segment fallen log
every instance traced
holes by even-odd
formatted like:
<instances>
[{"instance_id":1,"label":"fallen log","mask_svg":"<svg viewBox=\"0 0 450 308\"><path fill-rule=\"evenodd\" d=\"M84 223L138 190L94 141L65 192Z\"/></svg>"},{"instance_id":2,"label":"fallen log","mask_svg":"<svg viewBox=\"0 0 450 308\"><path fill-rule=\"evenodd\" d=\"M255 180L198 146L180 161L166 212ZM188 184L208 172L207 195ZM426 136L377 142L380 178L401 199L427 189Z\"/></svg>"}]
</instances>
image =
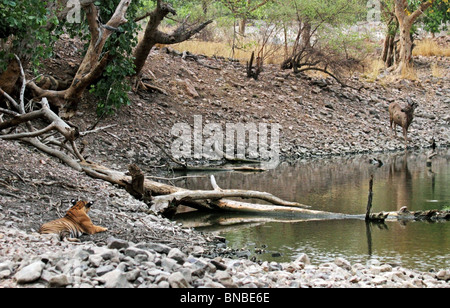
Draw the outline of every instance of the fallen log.
<instances>
[{"instance_id":1,"label":"fallen log","mask_svg":"<svg viewBox=\"0 0 450 308\"><path fill-rule=\"evenodd\" d=\"M175 207L182 204L195 209L208 211L224 209L226 208L211 201L218 200L225 204L229 204L229 208L236 208L234 204L241 204L241 207L247 209L253 207L246 203L222 199L225 198L237 197L246 198L254 198L282 205L276 207L303 208L308 207L295 202L289 202L276 197L268 193L242 190L221 190L216 183L214 177L211 179L214 191L193 191L153 181L145 178L144 183L144 194L151 192L154 197L152 201L153 204L151 210L155 212L164 214L167 209L174 205L172 201L177 201ZM122 172L115 171L100 165L90 162L82 162L81 165L84 172L88 175L95 178L102 179L125 188L129 187L133 181L132 177ZM259 204L260 209L268 205ZM258 208L258 203L254 205Z\"/></svg>"},{"instance_id":2,"label":"fallen log","mask_svg":"<svg viewBox=\"0 0 450 308\"><path fill-rule=\"evenodd\" d=\"M268 193L255 191L243 190L224 190L220 189L215 180L214 176L211 176L211 183L214 189L215 190L209 191L200 190L192 191L186 190L173 193L169 195L155 197L153 200L152 210L155 212L164 212L165 209L172 205L177 205L181 204L185 201L212 200L212 201L222 200L225 204L232 203L230 200L223 200L225 198L232 198L255 199L266 201L276 205L288 207L292 207L307 208L307 206L294 202L285 201ZM215 203L213 203L216 208L221 208ZM265 207L267 205L260 205L261 207Z\"/></svg>"}]
</instances>

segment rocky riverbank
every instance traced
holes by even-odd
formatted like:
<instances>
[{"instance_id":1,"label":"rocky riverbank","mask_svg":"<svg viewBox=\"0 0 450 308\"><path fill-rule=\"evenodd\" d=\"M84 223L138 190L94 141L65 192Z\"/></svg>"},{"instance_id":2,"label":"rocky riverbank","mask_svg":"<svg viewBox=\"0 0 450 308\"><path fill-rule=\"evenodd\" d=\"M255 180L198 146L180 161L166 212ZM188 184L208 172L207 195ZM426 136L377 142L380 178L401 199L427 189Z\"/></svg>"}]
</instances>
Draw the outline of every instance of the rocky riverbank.
<instances>
[{"instance_id":1,"label":"rocky riverbank","mask_svg":"<svg viewBox=\"0 0 450 308\"><path fill-rule=\"evenodd\" d=\"M203 127L195 128L201 132L208 124L214 124L226 132L226 124L267 125L277 124L281 127L279 142L281 159L293 159L404 150L405 146L400 127L395 138L390 131L388 107L391 102L405 103L409 96L419 105L408 134L410 141L407 147L416 149L430 147L433 137L438 147L450 147L450 59L443 57L415 57L415 64L418 76L414 81L396 78L383 71L374 81L363 74L356 74L345 82L352 87L343 87L330 77L322 76L295 75L289 71L281 71L278 66L266 65L258 81L246 78L244 64L226 59L202 57L202 61L220 69L213 70L188 59L183 59L180 54L167 52L163 50L152 50L152 60L144 69L144 76L151 84L163 89L166 94L149 91L130 93L131 105L124 107L115 116L104 116L97 127L113 125L106 130L84 136L83 141L86 145L86 153L93 161L111 163L113 169L126 169L130 161L134 161L147 173L155 172L151 167L173 162L152 141L157 136L166 152L170 153L175 137L171 132L176 124L183 123L194 129L195 123L194 116L201 117ZM71 121L79 127L81 131L88 130L98 119L95 107L95 98L88 97L80 103L80 111ZM442 68L442 76L436 77L432 75L430 63ZM199 164L199 159L185 159L191 165ZM208 141L209 136L206 132L201 143ZM190 150L194 150L193 139Z\"/></svg>"},{"instance_id":2,"label":"rocky riverbank","mask_svg":"<svg viewBox=\"0 0 450 308\"><path fill-rule=\"evenodd\" d=\"M282 287L449 287L450 270L424 273L387 264L351 264L344 259L313 266L306 255L291 263L259 263L212 253L216 248L207 237L191 229L182 228L175 223L149 213L146 205L132 198L128 193L100 180L94 180L33 149L17 143L0 140L0 185L0 287ZM281 125L280 147L282 156L293 159L310 157L399 150L404 148L403 138L393 138L389 130L387 107L389 103L412 96L420 105L410 131L410 147L428 147L433 136L439 146L448 146L450 138L449 122L449 70L441 77L422 78L415 82L399 80L390 83L370 82L356 76L351 80L352 86L361 90L342 87L330 79L304 76L298 77L268 65L258 82L245 77L245 66L235 62L208 58L204 60L221 68L216 70L155 50L152 63L144 72L153 84L164 89L169 95L142 91L130 94L132 105L121 109L117 115L98 118L95 101L89 96L80 103L80 112L71 120L84 134L80 141L84 149L83 155L90 160L117 170L125 171L130 163L137 163L148 176L164 174L161 170L170 170L170 161L151 140L156 135L169 150L173 139L171 130L176 123L187 123L192 126L194 115L202 116L203 123L217 123L223 127L228 123L277 123ZM63 216L72 198L96 201L90 215L94 223L108 228L108 232L85 238L83 243L61 242L54 237L35 234L41 224ZM66 64L56 60L48 67L55 72L63 72ZM450 68L448 58L436 58L437 65ZM187 92L186 84L191 84L199 96ZM100 130L90 131L95 123ZM59 53L67 52L68 48L60 48ZM423 66L422 71L429 71L429 66Z\"/></svg>"},{"instance_id":3,"label":"rocky riverbank","mask_svg":"<svg viewBox=\"0 0 450 308\"><path fill-rule=\"evenodd\" d=\"M351 264L343 259L337 259L333 262L316 265L311 264L306 254L291 263L265 262L251 261L236 253L230 255L223 242L216 242L212 235L200 233L188 228L183 228L177 223L149 213L146 205L132 198L127 192L105 182L84 176L39 153L33 152L17 143L0 141L0 153L5 159L0 171L3 185L0 196L0 287L149 287L262 287L400 287L450 287L450 269L427 273L403 268L396 265L380 264L375 261L369 264ZM76 197L96 202L89 214L94 223L109 228L108 232L82 237L82 243L62 242L52 236L45 236L35 233L41 224L60 217L69 206L69 200Z\"/></svg>"},{"instance_id":4,"label":"rocky riverbank","mask_svg":"<svg viewBox=\"0 0 450 308\"><path fill-rule=\"evenodd\" d=\"M450 288L450 269L426 273L387 264L381 264L375 260L368 264L351 264L343 258L337 258L334 262L311 266L309 256L303 255L293 262L287 263L266 262L258 263L246 259L214 258L206 257L208 249L201 246L187 246L183 249L163 244L148 242L134 243L112 237L107 240L107 245L101 247L92 242L78 243L61 242L53 236L43 236L14 229L0 227L0 287L34 287L103 288L186 288L194 287L219 288L317 288L360 288L387 287Z\"/></svg>"}]
</instances>

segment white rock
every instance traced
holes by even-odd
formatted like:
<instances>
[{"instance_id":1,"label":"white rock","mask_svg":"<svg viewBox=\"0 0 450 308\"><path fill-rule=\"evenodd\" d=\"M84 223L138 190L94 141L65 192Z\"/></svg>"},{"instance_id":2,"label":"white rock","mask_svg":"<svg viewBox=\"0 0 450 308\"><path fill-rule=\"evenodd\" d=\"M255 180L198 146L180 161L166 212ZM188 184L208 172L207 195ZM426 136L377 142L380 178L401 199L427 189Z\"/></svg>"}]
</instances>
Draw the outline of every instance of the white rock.
<instances>
[{"instance_id":1,"label":"white rock","mask_svg":"<svg viewBox=\"0 0 450 308\"><path fill-rule=\"evenodd\" d=\"M343 258L339 257L337 257L334 262L336 265L348 271L352 269L352 267L349 261Z\"/></svg>"},{"instance_id":2,"label":"white rock","mask_svg":"<svg viewBox=\"0 0 450 308\"><path fill-rule=\"evenodd\" d=\"M306 265L310 265L311 264L310 259L307 254L301 254L295 261L295 263L302 263Z\"/></svg>"},{"instance_id":3,"label":"white rock","mask_svg":"<svg viewBox=\"0 0 450 308\"><path fill-rule=\"evenodd\" d=\"M40 278L45 265L42 261L38 261L38 262L33 263L21 269L15 276L17 283L22 284L34 282Z\"/></svg>"},{"instance_id":4,"label":"white rock","mask_svg":"<svg viewBox=\"0 0 450 308\"><path fill-rule=\"evenodd\" d=\"M187 258L187 255L183 253L180 249L176 248L172 248L174 249L171 249L168 255L168 259L169 258L176 260L179 264L183 264L184 263L186 258Z\"/></svg>"},{"instance_id":5,"label":"white rock","mask_svg":"<svg viewBox=\"0 0 450 308\"><path fill-rule=\"evenodd\" d=\"M437 279L442 280L449 280L450 278L450 270L440 270L437 274L437 276L436 274Z\"/></svg>"},{"instance_id":6,"label":"white rock","mask_svg":"<svg viewBox=\"0 0 450 308\"><path fill-rule=\"evenodd\" d=\"M227 288L231 288L236 287L231 276L228 272L224 271L217 271L214 276L214 279L220 283Z\"/></svg>"},{"instance_id":7,"label":"white rock","mask_svg":"<svg viewBox=\"0 0 450 308\"><path fill-rule=\"evenodd\" d=\"M99 280L105 284L105 288L131 288L132 286L128 281L126 275L122 271L118 270L114 270L114 271L109 272L102 276Z\"/></svg>"},{"instance_id":8,"label":"white rock","mask_svg":"<svg viewBox=\"0 0 450 308\"><path fill-rule=\"evenodd\" d=\"M59 288L68 286L70 283L70 282L67 276L63 274L62 275L58 275L53 277L49 280L49 286L55 288Z\"/></svg>"},{"instance_id":9,"label":"white rock","mask_svg":"<svg viewBox=\"0 0 450 308\"><path fill-rule=\"evenodd\" d=\"M376 276L378 277L375 277L372 281L373 284L379 286L377 285L382 285L387 283L387 279L386 278L381 276Z\"/></svg>"},{"instance_id":10,"label":"white rock","mask_svg":"<svg viewBox=\"0 0 450 308\"><path fill-rule=\"evenodd\" d=\"M89 258L89 262L92 266L97 267L99 267L102 261L103 261L103 257L100 255L90 255Z\"/></svg>"},{"instance_id":11,"label":"white rock","mask_svg":"<svg viewBox=\"0 0 450 308\"><path fill-rule=\"evenodd\" d=\"M189 288L191 287L184 276L179 272L174 272L176 273L173 273L169 276L168 281L171 287L174 288Z\"/></svg>"}]
</instances>

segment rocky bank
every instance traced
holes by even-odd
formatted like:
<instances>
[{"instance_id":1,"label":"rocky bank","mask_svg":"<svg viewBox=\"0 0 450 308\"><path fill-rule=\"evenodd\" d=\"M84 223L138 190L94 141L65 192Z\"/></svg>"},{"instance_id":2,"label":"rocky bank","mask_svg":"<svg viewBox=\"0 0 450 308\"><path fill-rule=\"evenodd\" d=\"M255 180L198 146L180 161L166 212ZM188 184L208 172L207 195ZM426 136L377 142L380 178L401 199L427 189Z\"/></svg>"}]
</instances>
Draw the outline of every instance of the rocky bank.
<instances>
[{"instance_id":1,"label":"rocky bank","mask_svg":"<svg viewBox=\"0 0 450 308\"><path fill-rule=\"evenodd\" d=\"M79 105L79 112L70 121L84 131L88 130L98 121L97 128L114 125L108 129L83 136L82 141L86 146L84 154L94 161L105 164L114 169L125 169L131 161L140 165L145 172L154 173L152 166L158 166L171 161L151 140L157 136L169 153L176 137L172 133L172 128L178 123L184 123L194 128L194 116L201 116L203 126L213 123L222 127L224 131L227 123L280 125L280 154L282 158L291 159L404 150L404 141L399 127L395 138L390 131L388 107L391 102L405 103L409 96L419 105L408 135L411 140L408 146L416 149L430 146L433 136L438 146L445 147L450 145L450 60L445 57L414 57L417 78L413 80L394 78L384 71L373 77L370 73L355 73L344 82L351 87L344 87L330 77L323 75L296 75L289 71L281 71L278 65L266 65L257 81L247 78L245 64L230 59L214 58L198 55L195 60L170 49L153 49L143 72L143 81L164 91L140 90L129 94L131 105L123 107L113 116L105 115L99 120L96 109L98 99L87 94ZM55 48L56 57L45 62L49 74L61 79L80 61L79 41L67 38L60 41ZM440 76L432 73L433 66L440 67ZM191 159L189 163L195 165L199 161Z\"/></svg>"},{"instance_id":2,"label":"rocky bank","mask_svg":"<svg viewBox=\"0 0 450 308\"><path fill-rule=\"evenodd\" d=\"M311 265L306 255L291 263L259 263L244 259L225 257L226 247L213 238L149 213L146 205L132 198L124 191L101 180L94 180L67 167L53 159L19 143L0 141L0 287L386 287L449 287L450 270L425 273L388 264L351 264L343 259L319 265ZM295 76L289 72L281 72L277 67L267 66L258 81L245 78L245 65L226 59L202 58L203 64L163 50L155 50L143 76L151 83L165 90L167 95L149 91L130 93L132 105L122 108L117 116L103 116L96 126L111 128L85 134L81 140L85 156L91 160L123 172L129 163L136 163L150 176L167 169L168 158L150 140L156 135L170 150L172 125L181 122L193 125L193 115L202 115L204 123L279 123L282 127L280 139L281 156L291 159L397 150L404 148L403 140L390 135L387 108L390 102L403 101L411 95L420 105L410 131L411 147L428 147L433 136L439 146L448 146L450 141L450 86L450 61L445 58L432 58L446 73L440 77L431 77L427 73L417 81L393 80L387 83L380 80L369 82L359 75L351 79L352 88L343 88L333 80L321 77ZM108 232L82 238L82 243L62 242L51 236L42 236L36 233L41 223L62 217L73 197L96 202L90 214L94 224L108 227ZM55 51L56 57L48 61L48 69L57 75L75 67L80 58L69 38ZM88 94L80 104L80 112L71 120L83 133L98 121L95 101ZM418 58L418 67L425 73L430 70L429 61Z\"/></svg>"},{"instance_id":3,"label":"rocky bank","mask_svg":"<svg viewBox=\"0 0 450 308\"><path fill-rule=\"evenodd\" d=\"M308 255L303 255L293 262L289 263L264 262L258 263L242 259L232 259L219 257L213 258L205 257L206 251L202 246L189 246L182 250L164 244L149 242L134 243L110 237L106 246L101 247L91 242L80 244L61 242L54 237L40 235L2 227L0 231L0 287L58 287L81 288L183 288L199 287L214 288L323 288L336 287L341 288L392 287L449 288L450 271L444 270L437 272L424 273L386 264L381 264L375 260L368 264L351 264L343 258L337 258L334 262L311 266Z\"/></svg>"}]
</instances>

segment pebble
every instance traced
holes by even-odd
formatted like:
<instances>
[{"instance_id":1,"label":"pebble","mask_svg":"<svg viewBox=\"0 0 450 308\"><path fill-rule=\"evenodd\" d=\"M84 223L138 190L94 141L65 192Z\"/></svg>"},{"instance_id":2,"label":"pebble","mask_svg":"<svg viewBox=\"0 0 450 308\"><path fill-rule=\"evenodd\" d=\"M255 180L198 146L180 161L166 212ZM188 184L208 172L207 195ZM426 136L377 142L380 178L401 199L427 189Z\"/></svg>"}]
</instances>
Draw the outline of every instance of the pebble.
<instances>
[{"instance_id":1,"label":"pebble","mask_svg":"<svg viewBox=\"0 0 450 308\"><path fill-rule=\"evenodd\" d=\"M100 247L92 242L79 243L59 242L56 246L53 238L12 229L4 230L0 226L0 232L6 235L0 242L0 288L24 286L34 287L73 288L188 288L197 287L220 288L296 288L301 287L314 288L381 287L450 288L450 270L442 269L435 272L421 272L372 260L364 265L360 263L351 264L346 258L338 257L332 262L313 265L307 254L301 254L293 261L288 263L272 262L257 263L247 259L242 259L219 257L212 258L192 254L201 250L197 247L190 247L183 249L158 243L135 243L111 238L106 246ZM13 236L15 241L7 240ZM10 253L15 246L14 254ZM206 252L208 247L201 249Z\"/></svg>"}]
</instances>

